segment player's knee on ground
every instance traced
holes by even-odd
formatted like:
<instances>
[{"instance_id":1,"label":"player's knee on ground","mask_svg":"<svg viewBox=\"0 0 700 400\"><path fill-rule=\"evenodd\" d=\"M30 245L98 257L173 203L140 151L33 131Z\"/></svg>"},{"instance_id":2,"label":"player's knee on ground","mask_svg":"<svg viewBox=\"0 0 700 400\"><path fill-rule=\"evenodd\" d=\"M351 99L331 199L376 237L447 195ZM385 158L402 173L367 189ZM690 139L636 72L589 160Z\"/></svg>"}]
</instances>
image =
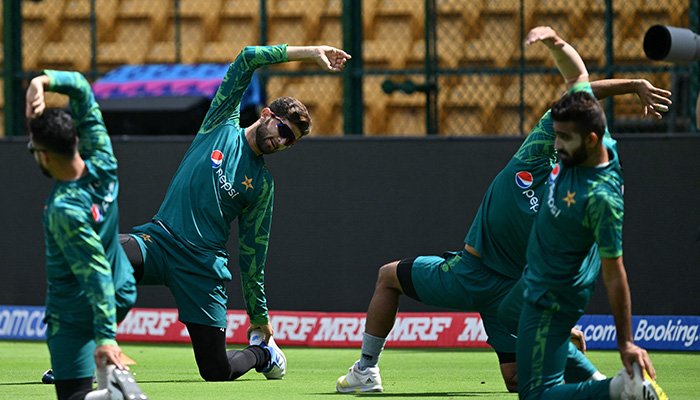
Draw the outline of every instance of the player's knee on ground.
<instances>
[{"instance_id":1,"label":"player's knee on ground","mask_svg":"<svg viewBox=\"0 0 700 400\"><path fill-rule=\"evenodd\" d=\"M500 367L503 379L507 389L509 392L514 393L518 391L517 369L517 365L515 361L515 353L498 353L499 359Z\"/></svg>"},{"instance_id":2,"label":"player's knee on ground","mask_svg":"<svg viewBox=\"0 0 700 400\"><path fill-rule=\"evenodd\" d=\"M201 376L204 380L209 382L226 381L230 380L230 372L226 369L218 368L211 366L200 366L199 371Z\"/></svg>"}]
</instances>

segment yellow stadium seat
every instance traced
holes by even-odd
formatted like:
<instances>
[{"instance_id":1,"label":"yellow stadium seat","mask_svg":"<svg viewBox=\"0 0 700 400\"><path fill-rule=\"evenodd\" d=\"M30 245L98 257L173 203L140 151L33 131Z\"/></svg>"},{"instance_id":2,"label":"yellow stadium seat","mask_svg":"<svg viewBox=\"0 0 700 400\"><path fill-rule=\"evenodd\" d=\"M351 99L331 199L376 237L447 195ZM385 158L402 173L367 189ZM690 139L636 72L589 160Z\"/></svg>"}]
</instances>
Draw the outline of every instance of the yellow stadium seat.
<instances>
[{"instance_id":1,"label":"yellow stadium seat","mask_svg":"<svg viewBox=\"0 0 700 400\"><path fill-rule=\"evenodd\" d=\"M42 52L43 47L46 39L45 34L45 26L41 21L33 20L24 20L22 28L22 64L24 70L37 70L39 69L37 64Z\"/></svg>"},{"instance_id":2,"label":"yellow stadium seat","mask_svg":"<svg viewBox=\"0 0 700 400\"><path fill-rule=\"evenodd\" d=\"M107 69L126 64L138 64L143 63L145 59L150 46L152 29L151 22L147 20L127 20L125 21L118 21L116 29L116 41L109 43L103 43L98 47L97 58L97 62L100 67Z\"/></svg>"},{"instance_id":3,"label":"yellow stadium seat","mask_svg":"<svg viewBox=\"0 0 700 400\"><path fill-rule=\"evenodd\" d=\"M23 21L40 21L44 24L45 34L45 38L54 38L58 36L60 32L60 19L61 13L64 7L65 0L46 0L39 2L27 1L23 1L21 9Z\"/></svg>"},{"instance_id":4,"label":"yellow stadium seat","mask_svg":"<svg viewBox=\"0 0 700 400\"><path fill-rule=\"evenodd\" d=\"M246 46L258 44L259 38L258 26L246 20L227 20L221 22L219 40L205 43L199 56L199 62L213 62L228 63L232 62L241 50Z\"/></svg>"},{"instance_id":5,"label":"yellow stadium seat","mask_svg":"<svg viewBox=\"0 0 700 400\"><path fill-rule=\"evenodd\" d=\"M91 61L91 27L89 22L85 21L71 21L62 27L62 33L59 41L46 41L41 50L41 55L38 61L40 68L69 69L83 71L89 69Z\"/></svg>"},{"instance_id":6,"label":"yellow stadium seat","mask_svg":"<svg viewBox=\"0 0 700 400\"><path fill-rule=\"evenodd\" d=\"M221 0L180 0L179 4L180 8L179 10L182 21L187 21L201 26L206 41L210 41L214 39L217 33L219 26L219 15L221 11L222 4Z\"/></svg>"}]
</instances>

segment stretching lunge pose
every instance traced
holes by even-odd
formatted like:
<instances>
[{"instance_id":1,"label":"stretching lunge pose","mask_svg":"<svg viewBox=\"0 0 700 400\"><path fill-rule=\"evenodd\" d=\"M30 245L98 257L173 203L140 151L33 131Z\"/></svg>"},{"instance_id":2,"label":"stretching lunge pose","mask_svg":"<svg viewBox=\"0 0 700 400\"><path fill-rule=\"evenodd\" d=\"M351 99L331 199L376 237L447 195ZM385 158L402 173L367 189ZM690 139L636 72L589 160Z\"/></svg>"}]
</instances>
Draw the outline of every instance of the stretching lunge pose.
<instances>
[{"instance_id":1,"label":"stretching lunge pose","mask_svg":"<svg viewBox=\"0 0 700 400\"><path fill-rule=\"evenodd\" d=\"M230 66L202 124L172 180L160 209L151 222L135 227L131 235L122 235L122 243L135 269L136 280L139 285L166 285L174 296L179 313L179 319L188 329L200 374L206 381L223 381L235 379L254 367L271 379L280 379L285 375L286 359L272 338L273 330L269 321L263 279L273 207L273 180L262 156L289 148L309 132L311 121L306 108L298 99L283 97L275 100L261 112L260 118L245 130L239 126L239 107L241 98L257 68L289 61L313 61L328 71L340 71L350 56L342 50L326 46L297 47L280 45L260 47L246 47ZM253 345L242 351L226 351L225 337L227 301L224 283L231 280L226 249L231 223L238 219L239 266L244 300L251 325L247 330Z\"/></svg>"},{"instance_id":2,"label":"stretching lunge pose","mask_svg":"<svg viewBox=\"0 0 700 400\"><path fill-rule=\"evenodd\" d=\"M460 253L446 253L442 256L422 256L392 262L380 268L373 296L368 309L360 359L336 383L337 391L345 393L383 391L381 379L377 365L387 337L393 327L398 309L400 296L405 294L425 304L480 313L489 338L488 343L497 353L501 370L507 389L512 392L518 391L514 337L498 319L498 308L502 300L511 290L521 275L526 262L527 241L534 219L541 207L549 174L556 161L551 113L547 112L536 125L507 165L494 179L484 197L475 219L465 240L465 247ZM670 92L656 88L644 80L627 80L615 79L592 82L593 91L599 98L626 93L637 93L642 104L644 115L651 114L661 118L653 105L670 104ZM574 382L605 378L572 344L569 348L566 382ZM551 52L562 75L568 82L577 75L578 53L552 47Z\"/></svg>"}]
</instances>

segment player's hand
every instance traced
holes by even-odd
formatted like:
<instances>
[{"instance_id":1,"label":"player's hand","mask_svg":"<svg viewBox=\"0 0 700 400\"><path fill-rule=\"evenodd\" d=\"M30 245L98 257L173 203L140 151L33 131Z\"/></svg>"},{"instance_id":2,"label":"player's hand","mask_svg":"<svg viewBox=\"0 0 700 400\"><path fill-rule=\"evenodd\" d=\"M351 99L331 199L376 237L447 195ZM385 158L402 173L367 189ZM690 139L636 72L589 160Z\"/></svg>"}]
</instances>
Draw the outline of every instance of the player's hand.
<instances>
[{"instance_id":1,"label":"player's hand","mask_svg":"<svg viewBox=\"0 0 700 400\"><path fill-rule=\"evenodd\" d=\"M344 51L330 46L317 46L318 53L315 59L316 63L324 69L328 71L337 72L342 70L347 60L351 59L352 57Z\"/></svg>"},{"instance_id":2,"label":"player's hand","mask_svg":"<svg viewBox=\"0 0 700 400\"><path fill-rule=\"evenodd\" d=\"M49 84L49 78L45 74L32 79L26 93L26 106L25 113L27 118L36 118L41 116L46 107L44 92L44 87Z\"/></svg>"},{"instance_id":3,"label":"player's hand","mask_svg":"<svg viewBox=\"0 0 700 400\"><path fill-rule=\"evenodd\" d=\"M250 335L252 331L256 329L260 329L262 332L264 336L266 342L267 342L269 338L273 336L274 332L274 331L270 323L268 322L267 324L261 325L253 325L251 324L247 330L247 338L250 339Z\"/></svg>"},{"instance_id":4,"label":"player's hand","mask_svg":"<svg viewBox=\"0 0 700 400\"><path fill-rule=\"evenodd\" d=\"M95 361L97 365L97 368L101 368L106 364L114 364L117 368L122 369L126 369L120 358L121 350L119 346L115 345L103 345L97 347L94 354Z\"/></svg>"},{"instance_id":5,"label":"player's hand","mask_svg":"<svg viewBox=\"0 0 700 400\"><path fill-rule=\"evenodd\" d=\"M643 108L642 113L642 118L652 115L661 120L662 114L658 111L666 111L672 102L669 98L672 94L670 91L654 87L651 83L644 79L635 80L637 90L636 93Z\"/></svg>"},{"instance_id":6,"label":"player's hand","mask_svg":"<svg viewBox=\"0 0 700 400\"><path fill-rule=\"evenodd\" d=\"M642 371L646 370L652 379L656 379L655 371L651 361L645 349L631 343L629 343L619 349L620 351L622 361L630 377L634 377L634 372L632 366L632 362L637 362Z\"/></svg>"},{"instance_id":7,"label":"player's hand","mask_svg":"<svg viewBox=\"0 0 700 400\"><path fill-rule=\"evenodd\" d=\"M561 39L551 27L545 26L539 26L529 31L525 39L525 44L526 46L536 42L541 41L549 48L557 47L559 48L563 47L567 43L562 39Z\"/></svg>"},{"instance_id":8,"label":"player's hand","mask_svg":"<svg viewBox=\"0 0 700 400\"><path fill-rule=\"evenodd\" d=\"M575 328L572 328L571 333L571 337L570 339L573 344L584 354L585 354L586 350L586 345L584 336L582 331L579 330Z\"/></svg>"}]
</instances>

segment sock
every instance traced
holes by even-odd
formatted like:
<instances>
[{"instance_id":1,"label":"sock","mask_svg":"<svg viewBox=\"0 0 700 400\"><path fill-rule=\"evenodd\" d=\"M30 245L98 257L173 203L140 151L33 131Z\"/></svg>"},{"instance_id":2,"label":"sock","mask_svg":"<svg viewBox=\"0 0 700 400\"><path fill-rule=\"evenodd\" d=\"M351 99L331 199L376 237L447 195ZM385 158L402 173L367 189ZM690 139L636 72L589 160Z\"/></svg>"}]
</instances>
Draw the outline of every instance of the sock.
<instances>
[{"instance_id":1,"label":"sock","mask_svg":"<svg viewBox=\"0 0 700 400\"><path fill-rule=\"evenodd\" d=\"M255 363L254 367L257 369L262 369L268 366L270 362L271 356L268 350L260 346L251 346L243 350L249 350L254 354L255 358Z\"/></svg>"},{"instance_id":2,"label":"sock","mask_svg":"<svg viewBox=\"0 0 700 400\"><path fill-rule=\"evenodd\" d=\"M365 332L363 338L361 353L361 357L359 361L359 369L363 370L369 367L373 367L377 365L382 351L386 342L386 338L382 338L371 335Z\"/></svg>"},{"instance_id":3,"label":"sock","mask_svg":"<svg viewBox=\"0 0 700 400\"><path fill-rule=\"evenodd\" d=\"M598 371L597 371L592 375L585 381L599 381L607 379L607 377Z\"/></svg>"},{"instance_id":4,"label":"sock","mask_svg":"<svg viewBox=\"0 0 700 400\"><path fill-rule=\"evenodd\" d=\"M621 396L624 389L624 379L620 373L610 380L609 393L611 400L617 400L621 399ZM623 369L623 373L628 373Z\"/></svg>"},{"instance_id":5,"label":"sock","mask_svg":"<svg viewBox=\"0 0 700 400\"><path fill-rule=\"evenodd\" d=\"M112 373L116 367L114 364L104 364L102 368L98 368L96 371L97 381L97 389L103 389L107 388L109 379Z\"/></svg>"},{"instance_id":6,"label":"sock","mask_svg":"<svg viewBox=\"0 0 700 400\"><path fill-rule=\"evenodd\" d=\"M111 400L111 394L110 394L108 389L100 389L102 390L98 390L92 391L86 394L84 398L86 400Z\"/></svg>"}]
</instances>

